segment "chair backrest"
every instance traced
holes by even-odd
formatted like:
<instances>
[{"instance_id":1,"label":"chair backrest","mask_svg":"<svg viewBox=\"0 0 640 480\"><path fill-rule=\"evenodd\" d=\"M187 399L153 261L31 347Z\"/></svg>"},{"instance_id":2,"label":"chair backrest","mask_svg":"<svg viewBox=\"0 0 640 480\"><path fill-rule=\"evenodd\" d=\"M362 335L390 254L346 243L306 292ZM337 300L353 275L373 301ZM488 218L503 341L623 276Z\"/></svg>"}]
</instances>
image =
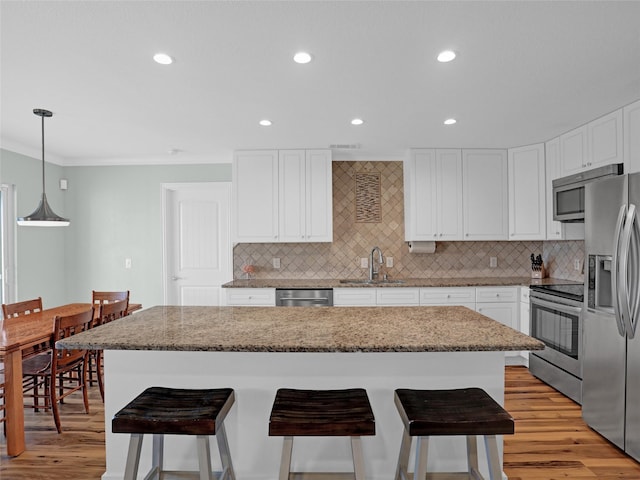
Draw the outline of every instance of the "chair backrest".
<instances>
[{"instance_id":1,"label":"chair backrest","mask_svg":"<svg viewBox=\"0 0 640 480\"><path fill-rule=\"evenodd\" d=\"M1 373L0 374L0 423L5 422L6 420L5 392L4 375L5 374Z\"/></svg>"},{"instance_id":2,"label":"chair backrest","mask_svg":"<svg viewBox=\"0 0 640 480\"><path fill-rule=\"evenodd\" d=\"M127 315L127 309L128 305L126 300L122 300L109 303L104 303L100 305L99 310L98 318L97 322L94 322L94 326L108 323L112 321L123 317Z\"/></svg>"},{"instance_id":3,"label":"chair backrest","mask_svg":"<svg viewBox=\"0 0 640 480\"><path fill-rule=\"evenodd\" d=\"M93 290L92 293L92 303L95 305L101 305L105 303L110 303L115 301L119 301L126 300L128 305L130 293L129 291L97 291Z\"/></svg>"},{"instance_id":4,"label":"chair backrest","mask_svg":"<svg viewBox=\"0 0 640 480\"><path fill-rule=\"evenodd\" d=\"M54 323L53 360L51 366L52 375L55 376L56 371L63 371L81 362L86 361L87 349L75 350L59 349L55 347L56 342L60 340L90 329L92 325L95 308L91 307L87 310L80 313L64 316L55 316Z\"/></svg>"},{"instance_id":5,"label":"chair backrest","mask_svg":"<svg viewBox=\"0 0 640 480\"><path fill-rule=\"evenodd\" d=\"M2 309L4 318L9 318L22 316L37 312L42 311L42 301L41 296L35 299L18 302L10 304L2 304Z\"/></svg>"}]
</instances>

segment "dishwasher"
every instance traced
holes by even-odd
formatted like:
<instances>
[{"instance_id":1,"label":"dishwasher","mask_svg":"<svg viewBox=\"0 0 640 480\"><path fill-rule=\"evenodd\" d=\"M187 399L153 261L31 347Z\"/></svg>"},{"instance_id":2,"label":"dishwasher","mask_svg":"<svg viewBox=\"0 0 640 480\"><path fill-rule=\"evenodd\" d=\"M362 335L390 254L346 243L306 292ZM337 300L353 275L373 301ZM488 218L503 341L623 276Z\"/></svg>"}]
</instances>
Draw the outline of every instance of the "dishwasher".
<instances>
[{"instance_id":1,"label":"dishwasher","mask_svg":"<svg viewBox=\"0 0 640 480\"><path fill-rule=\"evenodd\" d=\"M295 307L310 307L333 306L333 289L329 288L323 288L319 289L276 289L276 306Z\"/></svg>"}]
</instances>

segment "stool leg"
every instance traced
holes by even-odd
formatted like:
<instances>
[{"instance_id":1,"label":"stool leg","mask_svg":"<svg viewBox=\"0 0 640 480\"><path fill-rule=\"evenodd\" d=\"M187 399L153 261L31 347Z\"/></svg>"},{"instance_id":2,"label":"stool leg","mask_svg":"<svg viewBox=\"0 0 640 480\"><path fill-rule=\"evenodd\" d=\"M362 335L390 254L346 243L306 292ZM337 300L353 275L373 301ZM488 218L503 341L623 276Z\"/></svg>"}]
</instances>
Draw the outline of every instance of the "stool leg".
<instances>
[{"instance_id":1,"label":"stool leg","mask_svg":"<svg viewBox=\"0 0 640 480\"><path fill-rule=\"evenodd\" d=\"M497 444L496 435L486 435L484 438L485 443L485 447L487 454L487 459L489 466L490 480L501 480L502 474Z\"/></svg>"},{"instance_id":2,"label":"stool leg","mask_svg":"<svg viewBox=\"0 0 640 480\"><path fill-rule=\"evenodd\" d=\"M132 434L130 438L128 453L126 462L124 480L136 480L138 471L143 435L141 434Z\"/></svg>"},{"instance_id":3,"label":"stool leg","mask_svg":"<svg viewBox=\"0 0 640 480\"><path fill-rule=\"evenodd\" d=\"M428 445L429 436L418 436L416 446L416 455L414 471L414 480L425 480L427 469Z\"/></svg>"},{"instance_id":4,"label":"stool leg","mask_svg":"<svg viewBox=\"0 0 640 480\"><path fill-rule=\"evenodd\" d=\"M197 435L197 443L199 466L199 480L214 480L214 477L212 473L211 465L210 444L208 435Z\"/></svg>"},{"instance_id":5,"label":"stool leg","mask_svg":"<svg viewBox=\"0 0 640 480\"><path fill-rule=\"evenodd\" d=\"M164 437L164 434L153 434L152 455L152 462L151 469L147 477L160 479L162 474L163 468Z\"/></svg>"},{"instance_id":6,"label":"stool leg","mask_svg":"<svg viewBox=\"0 0 640 480\"><path fill-rule=\"evenodd\" d=\"M235 475L233 467L224 424L221 424L216 433L216 438L221 459L222 469L220 480L235 480Z\"/></svg>"},{"instance_id":7,"label":"stool leg","mask_svg":"<svg viewBox=\"0 0 640 480\"><path fill-rule=\"evenodd\" d=\"M354 467L354 472L355 480L365 480L365 466L362 445L362 441L360 436L351 436L351 443L352 455Z\"/></svg>"},{"instance_id":8,"label":"stool leg","mask_svg":"<svg viewBox=\"0 0 640 480\"><path fill-rule=\"evenodd\" d=\"M474 435L467 435L466 438L467 458L468 472L470 478L481 478L479 474L478 456L477 449L477 437Z\"/></svg>"},{"instance_id":9,"label":"stool leg","mask_svg":"<svg viewBox=\"0 0 640 480\"><path fill-rule=\"evenodd\" d=\"M285 436L283 442L283 449L281 459L280 469L279 476L279 480L289 480L290 469L291 465L291 460L293 441L293 436Z\"/></svg>"},{"instance_id":10,"label":"stool leg","mask_svg":"<svg viewBox=\"0 0 640 480\"><path fill-rule=\"evenodd\" d=\"M403 429L403 432L400 450L397 467L396 471L395 480L403 480L407 475L411 446L412 439L406 429Z\"/></svg>"}]
</instances>

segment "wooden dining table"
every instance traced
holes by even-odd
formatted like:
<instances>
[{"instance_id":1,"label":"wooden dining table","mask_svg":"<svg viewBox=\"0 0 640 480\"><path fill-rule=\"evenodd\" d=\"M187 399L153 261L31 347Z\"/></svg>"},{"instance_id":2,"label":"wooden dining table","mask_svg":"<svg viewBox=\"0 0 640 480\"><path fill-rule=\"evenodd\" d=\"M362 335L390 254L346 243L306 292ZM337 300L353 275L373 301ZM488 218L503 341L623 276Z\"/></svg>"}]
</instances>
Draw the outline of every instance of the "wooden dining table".
<instances>
[{"instance_id":1,"label":"wooden dining table","mask_svg":"<svg viewBox=\"0 0 640 480\"><path fill-rule=\"evenodd\" d=\"M5 389L6 441L7 456L19 456L25 449L25 442L22 363L23 359L38 353L39 345L51 343L54 329L54 320L56 316L62 316L71 315L85 311L92 307L91 303L73 303L44 310L19 317L0 320L0 356L4 363ZM141 304L130 304L129 312L141 309Z\"/></svg>"}]
</instances>

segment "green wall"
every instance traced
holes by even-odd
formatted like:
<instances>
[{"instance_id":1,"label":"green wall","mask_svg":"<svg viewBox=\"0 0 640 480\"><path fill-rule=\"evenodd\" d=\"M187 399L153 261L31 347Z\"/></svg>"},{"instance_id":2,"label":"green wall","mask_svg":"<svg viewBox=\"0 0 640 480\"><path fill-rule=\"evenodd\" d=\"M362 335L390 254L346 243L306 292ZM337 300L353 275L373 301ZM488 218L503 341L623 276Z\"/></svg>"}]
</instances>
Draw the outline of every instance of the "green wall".
<instances>
[{"instance_id":1,"label":"green wall","mask_svg":"<svg viewBox=\"0 0 640 480\"><path fill-rule=\"evenodd\" d=\"M47 195L55 212L71 219L70 227L55 229L36 228L39 232L24 232L24 227L18 228L18 254L19 297L42 296L46 305L89 300L92 290L130 290L132 301L148 306L163 304L161 183L220 182L231 182L231 164L67 167L47 166ZM27 209L29 214L37 205L39 184L32 187L39 165L36 160L3 151L0 159L1 183L15 183L18 194L18 212ZM31 160L36 166L18 176L7 175L7 164L14 168L16 163L28 163L22 159ZM63 192L58 189L58 178L68 178L68 190ZM125 258L132 258L132 269L125 269ZM42 263L28 258L36 250Z\"/></svg>"}]
</instances>

